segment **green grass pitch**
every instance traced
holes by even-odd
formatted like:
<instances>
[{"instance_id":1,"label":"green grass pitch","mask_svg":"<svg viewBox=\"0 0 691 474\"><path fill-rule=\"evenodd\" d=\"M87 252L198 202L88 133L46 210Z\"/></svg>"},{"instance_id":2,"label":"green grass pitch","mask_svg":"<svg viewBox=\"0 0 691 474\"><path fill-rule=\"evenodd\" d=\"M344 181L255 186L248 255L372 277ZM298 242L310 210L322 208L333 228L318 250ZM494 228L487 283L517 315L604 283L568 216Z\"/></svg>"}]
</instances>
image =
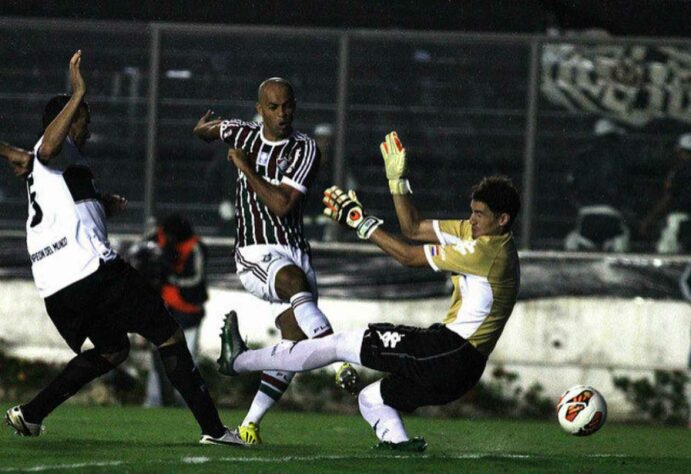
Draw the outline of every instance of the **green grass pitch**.
<instances>
[{"instance_id":1,"label":"green grass pitch","mask_svg":"<svg viewBox=\"0 0 691 474\"><path fill-rule=\"evenodd\" d=\"M518 472L553 472L586 473L625 472L658 473L691 472L691 432L685 428L656 427L610 423L592 437L578 438L563 433L556 422L530 421L437 419L412 416L405 418L409 434L424 436L430 445L424 454L382 453L370 449L376 440L365 422L358 416L273 411L263 421L262 432L265 444L252 448L238 448L198 445L198 429L190 413L183 409L146 409L135 407L84 407L66 406L57 409L46 421L46 432L38 438L23 438L13 435L7 427L0 437L0 472L121 473L170 473L201 472L205 474L239 472L322 473L365 472L369 473ZM221 417L229 424L238 423L243 412L224 410Z\"/></svg>"}]
</instances>

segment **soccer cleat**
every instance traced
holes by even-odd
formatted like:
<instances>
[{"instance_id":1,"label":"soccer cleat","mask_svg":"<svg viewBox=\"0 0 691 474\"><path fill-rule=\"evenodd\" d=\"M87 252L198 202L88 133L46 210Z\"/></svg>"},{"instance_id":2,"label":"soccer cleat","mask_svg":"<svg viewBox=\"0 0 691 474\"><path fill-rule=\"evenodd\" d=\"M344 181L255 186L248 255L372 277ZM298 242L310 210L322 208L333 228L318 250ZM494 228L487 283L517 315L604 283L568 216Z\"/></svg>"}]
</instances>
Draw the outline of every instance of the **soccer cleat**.
<instances>
[{"instance_id":1,"label":"soccer cleat","mask_svg":"<svg viewBox=\"0 0 691 474\"><path fill-rule=\"evenodd\" d=\"M26 421L20 406L16 406L6 411L5 419L6 424L15 430L16 434L23 436L33 436L31 437L39 436L44 429L43 424L37 424Z\"/></svg>"},{"instance_id":2,"label":"soccer cleat","mask_svg":"<svg viewBox=\"0 0 691 474\"><path fill-rule=\"evenodd\" d=\"M213 437L209 435L203 434L200 439L199 444L220 445L247 446L240 437L237 430L233 429L233 430L226 428L224 434L219 437Z\"/></svg>"},{"instance_id":3,"label":"soccer cleat","mask_svg":"<svg viewBox=\"0 0 691 474\"><path fill-rule=\"evenodd\" d=\"M423 438L419 437L415 437L407 441L396 443L385 441L383 441L374 446L373 445L373 449L388 451L422 452L427 448L427 444Z\"/></svg>"},{"instance_id":4,"label":"soccer cleat","mask_svg":"<svg viewBox=\"0 0 691 474\"><path fill-rule=\"evenodd\" d=\"M248 445L255 445L262 444L262 440L259 433L259 426L252 422L251 422L246 425L239 426L237 430L240 437L243 442Z\"/></svg>"},{"instance_id":5,"label":"soccer cleat","mask_svg":"<svg viewBox=\"0 0 691 474\"><path fill-rule=\"evenodd\" d=\"M236 358L243 352L247 350L245 343L240 335L238 326L237 315L235 311L231 311L225 316L224 323L220 336L221 338L221 353L219 359L217 360L219 372L225 375L233 376L238 374L233 368L233 364Z\"/></svg>"},{"instance_id":6,"label":"soccer cleat","mask_svg":"<svg viewBox=\"0 0 691 474\"><path fill-rule=\"evenodd\" d=\"M335 375L335 379L336 385L340 387L355 396L358 394L361 389L361 381L358 373L348 362L344 362L337 371Z\"/></svg>"}]
</instances>

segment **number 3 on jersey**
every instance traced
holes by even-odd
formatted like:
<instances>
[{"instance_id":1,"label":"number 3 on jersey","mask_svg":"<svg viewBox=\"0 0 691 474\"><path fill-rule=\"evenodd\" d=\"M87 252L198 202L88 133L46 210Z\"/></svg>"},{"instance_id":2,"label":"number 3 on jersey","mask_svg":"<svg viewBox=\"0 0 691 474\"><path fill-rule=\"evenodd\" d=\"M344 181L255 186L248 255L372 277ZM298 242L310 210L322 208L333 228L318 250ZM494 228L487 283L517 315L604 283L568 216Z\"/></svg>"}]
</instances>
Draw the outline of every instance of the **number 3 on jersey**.
<instances>
[{"instance_id":1,"label":"number 3 on jersey","mask_svg":"<svg viewBox=\"0 0 691 474\"><path fill-rule=\"evenodd\" d=\"M26 180L27 184L27 191L30 203L33 210L33 217L30 224L32 228L39 224L42 220L43 216L43 212L36 200L36 193L31 188L34 182L32 173L28 175Z\"/></svg>"}]
</instances>

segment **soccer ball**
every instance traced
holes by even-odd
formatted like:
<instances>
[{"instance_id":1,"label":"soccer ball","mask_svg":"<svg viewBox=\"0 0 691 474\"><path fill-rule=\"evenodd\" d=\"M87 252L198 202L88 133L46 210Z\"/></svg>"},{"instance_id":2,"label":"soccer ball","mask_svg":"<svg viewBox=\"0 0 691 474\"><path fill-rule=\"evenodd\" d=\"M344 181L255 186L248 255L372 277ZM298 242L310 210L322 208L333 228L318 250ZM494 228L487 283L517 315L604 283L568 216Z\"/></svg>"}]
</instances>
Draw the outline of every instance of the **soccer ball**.
<instances>
[{"instance_id":1,"label":"soccer ball","mask_svg":"<svg viewBox=\"0 0 691 474\"><path fill-rule=\"evenodd\" d=\"M596 390L590 386L582 385L578 385L567 390L561 397L557 405L557 413L559 422L562 428L570 434L578 436L586 436L594 433L600 429L604 424L607 416L607 407L604 397Z\"/></svg>"}]
</instances>

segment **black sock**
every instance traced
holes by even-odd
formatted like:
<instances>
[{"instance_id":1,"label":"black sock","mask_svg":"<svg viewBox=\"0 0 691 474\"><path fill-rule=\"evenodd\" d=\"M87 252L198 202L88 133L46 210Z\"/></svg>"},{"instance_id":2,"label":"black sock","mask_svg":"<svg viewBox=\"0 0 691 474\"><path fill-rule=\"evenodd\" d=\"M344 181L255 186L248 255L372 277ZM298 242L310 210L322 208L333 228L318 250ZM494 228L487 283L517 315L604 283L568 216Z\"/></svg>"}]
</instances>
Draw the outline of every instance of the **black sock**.
<instances>
[{"instance_id":1,"label":"black sock","mask_svg":"<svg viewBox=\"0 0 691 474\"><path fill-rule=\"evenodd\" d=\"M208 392L206 385L193 361L185 343L181 342L161 347L158 349L169 380L182 396L202 429L202 433L215 437L219 437L224 433L225 428L220 419L216 408Z\"/></svg>"},{"instance_id":2,"label":"black sock","mask_svg":"<svg viewBox=\"0 0 691 474\"><path fill-rule=\"evenodd\" d=\"M33 400L21 407L23 415L28 422L39 423L58 406L73 395L85 385L100 376L112 370L114 366L106 359L99 355L96 350L92 349L81 353L72 359L58 376L45 388L35 396Z\"/></svg>"}]
</instances>

